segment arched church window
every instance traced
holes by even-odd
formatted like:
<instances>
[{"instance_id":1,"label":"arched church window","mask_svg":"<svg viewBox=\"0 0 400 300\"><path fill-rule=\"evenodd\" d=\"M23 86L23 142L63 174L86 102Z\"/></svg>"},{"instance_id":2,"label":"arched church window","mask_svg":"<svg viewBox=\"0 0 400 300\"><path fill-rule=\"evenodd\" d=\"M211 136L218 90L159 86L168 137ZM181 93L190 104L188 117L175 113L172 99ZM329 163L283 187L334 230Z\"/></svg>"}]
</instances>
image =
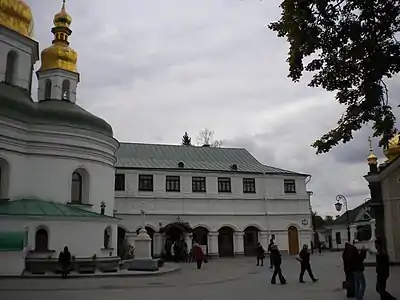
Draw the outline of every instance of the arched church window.
<instances>
[{"instance_id":1,"label":"arched church window","mask_svg":"<svg viewBox=\"0 0 400 300\"><path fill-rule=\"evenodd\" d=\"M6 66L5 77L5 82L9 84L14 84L16 72L17 54L15 51L9 51L8 55L7 56Z\"/></svg>"},{"instance_id":2,"label":"arched church window","mask_svg":"<svg viewBox=\"0 0 400 300\"><path fill-rule=\"evenodd\" d=\"M35 251L40 252L44 252L48 251L48 233L46 229L42 228L41 228L36 231L35 240Z\"/></svg>"},{"instance_id":3,"label":"arched church window","mask_svg":"<svg viewBox=\"0 0 400 300\"><path fill-rule=\"evenodd\" d=\"M112 247L110 247L111 233L111 229L112 228L108 227L104 230L104 249L108 249Z\"/></svg>"},{"instance_id":4,"label":"arched church window","mask_svg":"<svg viewBox=\"0 0 400 300\"><path fill-rule=\"evenodd\" d=\"M69 100L70 98L70 84L69 80L64 80L62 84L62 100Z\"/></svg>"},{"instance_id":5,"label":"arched church window","mask_svg":"<svg viewBox=\"0 0 400 300\"><path fill-rule=\"evenodd\" d=\"M52 83L50 79L47 79L45 85L45 99L51 99L51 97Z\"/></svg>"},{"instance_id":6,"label":"arched church window","mask_svg":"<svg viewBox=\"0 0 400 300\"><path fill-rule=\"evenodd\" d=\"M71 197L71 203L82 203L82 199L83 183L83 179L81 175L77 172L75 172L72 174L72 178Z\"/></svg>"}]
</instances>

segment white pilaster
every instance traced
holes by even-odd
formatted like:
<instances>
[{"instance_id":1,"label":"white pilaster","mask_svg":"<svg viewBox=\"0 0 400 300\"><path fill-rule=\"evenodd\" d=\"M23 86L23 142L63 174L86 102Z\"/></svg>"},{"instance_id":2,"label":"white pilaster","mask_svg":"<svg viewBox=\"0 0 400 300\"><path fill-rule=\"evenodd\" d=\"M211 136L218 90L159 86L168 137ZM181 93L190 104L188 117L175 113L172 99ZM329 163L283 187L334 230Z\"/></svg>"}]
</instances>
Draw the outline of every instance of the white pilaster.
<instances>
[{"instance_id":1,"label":"white pilaster","mask_svg":"<svg viewBox=\"0 0 400 300\"><path fill-rule=\"evenodd\" d=\"M163 248L164 246L164 238L162 233L154 233L153 240L154 238L153 242L154 256L157 257L161 257Z\"/></svg>"},{"instance_id":2,"label":"white pilaster","mask_svg":"<svg viewBox=\"0 0 400 300\"><path fill-rule=\"evenodd\" d=\"M262 246L265 250L266 251L267 251L269 242L269 235L267 231L263 231L259 232L259 241Z\"/></svg>"},{"instance_id":3,"label":"white pilaster","mask_svg":"<svg viewBox=\"0 0 400 300\"><path fill-rule=\"evenodd\" d=\"M244 232L240 231L238 232L234 232L234 254L237 255L244 255Z\"/></svg>"},{"instance_id":4,"label":"white pilaster","mask_svg":"<svg viewBox=\"0 0 400 300\"><path fill-rule=\"evenodd\" d=\"M209 232L208 235L208 255L216 257L219 255L218 238L219 233L217 232Z\"/></svg>"},{"instance_id":5,"label":"white pilaster","mask_svg":"<svg viewBox=\"0 0 400 300\"><path fill-rule=\"evenodd\" d=\"M193 234L191 233L187 234L185 236L185 243L186 241L188 251L190 251L191 248L192 250L192 246Z\"/></svg>"},{"instance_id":6,"label":"white pilaster","mask_svg":"<svg viewBox=\"0 0 400 300\"><path fill-rule=\"evenodd\" d=\"M129 245L133 247L135 247L135 241L136 233L134 232L127 232L125 236L126 236L126 240Z\"/></svg>"}]
</instances>

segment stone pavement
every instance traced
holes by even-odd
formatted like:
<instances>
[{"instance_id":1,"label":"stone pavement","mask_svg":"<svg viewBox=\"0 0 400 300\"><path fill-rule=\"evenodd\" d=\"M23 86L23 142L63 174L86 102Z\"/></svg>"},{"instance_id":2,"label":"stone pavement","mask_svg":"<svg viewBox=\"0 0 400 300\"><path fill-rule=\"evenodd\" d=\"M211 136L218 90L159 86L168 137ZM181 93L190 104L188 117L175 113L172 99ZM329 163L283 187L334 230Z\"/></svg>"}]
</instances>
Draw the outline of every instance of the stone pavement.
<instances>
[{"instance_id":1,"label":"stone pavement","mask_svg":"<svg viewBox=\"0 0 400 300\"><path fill-rule=\"evenodd\" d=\"M321 256L313 255L312 259L313 269L320 282L313 284L305 277L309 281L305 284L298 283L299 266L293 257L284 257L283 272L288 281L287 285L273 285L269 283L272 273L268 266L256 267L254 259L244 258L211 260L201 271L197 271L194 264L182 264L180 271L162 276L139 278L74 278L65 280L59 279L0 279L0 299L6 299L21 300L27 297L35 299L49 300L51 299L64 300L73 298L74 300L87 299L105 300L144 299L148 300L157 299L169 300L186 298L192 300L203 300L208 299L218 300L227 299L231 300L247 298L255 300L268 298L282 300L293 298L314 300L319 299L329 300L346 299L344 293L340 288L343 277L341 264L340 253L326 253ZM374 268L366 268L367 286L365 300L380 299L375 291L375 279ZM394 266L387 289L400 299L400 268Z\"/></svg>"}]
</instances>

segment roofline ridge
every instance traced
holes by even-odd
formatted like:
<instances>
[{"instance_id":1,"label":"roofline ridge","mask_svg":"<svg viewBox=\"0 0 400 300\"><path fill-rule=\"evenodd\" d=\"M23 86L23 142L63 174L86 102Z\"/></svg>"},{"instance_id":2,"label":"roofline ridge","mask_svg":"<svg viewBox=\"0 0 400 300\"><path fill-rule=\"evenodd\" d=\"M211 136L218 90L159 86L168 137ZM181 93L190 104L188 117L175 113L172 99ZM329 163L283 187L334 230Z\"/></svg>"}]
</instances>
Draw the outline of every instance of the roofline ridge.
<instances>
[{"instance_id":1,"label":"roofline ridge","mask_svg":"<svg viewBox=\"0 0 400 300\"><path fill-rule=\"evenodd\" d=\"M160 146L164 146L183 147L181 144L171 144L165 143L167 144L157 143L153 143L135 142L123 141L119 140L120 144L123 145L141 145ZM206 147L194 145L191 145L191 147L196 148L206 148L221 149L227 149L244 150L251 154L247 149L242 147L238 148L234 147ZM187 146L183 146L186 147L189 147Z\"/></svg>"}]
</instances>

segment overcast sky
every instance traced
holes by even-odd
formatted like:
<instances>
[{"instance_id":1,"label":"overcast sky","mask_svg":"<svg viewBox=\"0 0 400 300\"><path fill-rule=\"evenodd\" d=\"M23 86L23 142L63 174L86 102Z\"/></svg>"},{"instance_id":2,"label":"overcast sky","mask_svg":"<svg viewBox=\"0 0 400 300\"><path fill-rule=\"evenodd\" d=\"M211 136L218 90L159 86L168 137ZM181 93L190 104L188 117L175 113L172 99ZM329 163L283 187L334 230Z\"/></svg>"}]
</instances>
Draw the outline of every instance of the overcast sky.
<instances>
[{"instance_id":1,"label":"overcast sky","mask_svg":"<svg viewBox=\"0 0 400 300\"><path fill-rule=\"evenodd\" d=\"M306 80L296 84L287 78L288 68L286 62L287 44L267 28L267 24L280 18L279 0L110 0L67 0L67 10L73 16L71 45L79 54L78 68L81 76L77 97L78 104L107 120L112 125L117 139L123 141L179 144L185 131L195 140L199 130L206 127L215 131L215 138L223 141L224 147L242 147L248 149L261 163L313 175L307 188L315 193L312 199L313 208L321 214L337 214L334 209L335 197L339 192L347 197L350 208L354 208L369 196L368 186L363 177L368 170L366 159L369 148L367 138L372 132L369 127L364 130L350 143L339 147L328 154L317 156L310 146L315 139L335 125L344 108L335 102L333 94L307 87ZM51 31L53 15L61 8L61 0L27 0L33 11L35 19L35 38L39 41L41 50L51 44L52 36ZM399 84L391 84L392 96L400 91ZM376 147L376 155L381 156L381 150Z\"/></svg>"}]
</instances>

